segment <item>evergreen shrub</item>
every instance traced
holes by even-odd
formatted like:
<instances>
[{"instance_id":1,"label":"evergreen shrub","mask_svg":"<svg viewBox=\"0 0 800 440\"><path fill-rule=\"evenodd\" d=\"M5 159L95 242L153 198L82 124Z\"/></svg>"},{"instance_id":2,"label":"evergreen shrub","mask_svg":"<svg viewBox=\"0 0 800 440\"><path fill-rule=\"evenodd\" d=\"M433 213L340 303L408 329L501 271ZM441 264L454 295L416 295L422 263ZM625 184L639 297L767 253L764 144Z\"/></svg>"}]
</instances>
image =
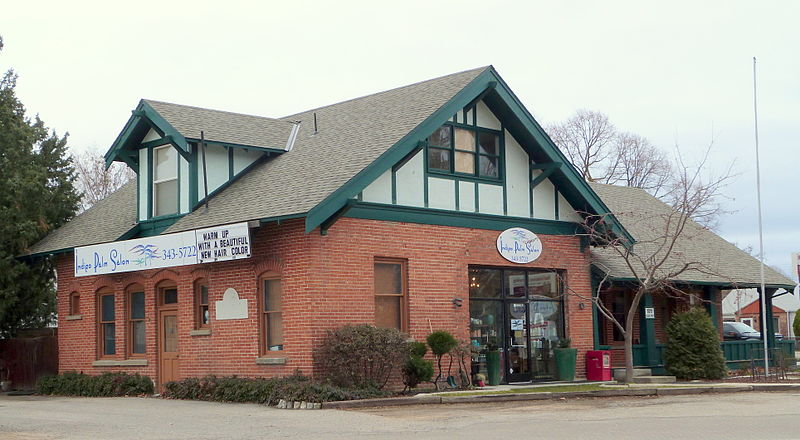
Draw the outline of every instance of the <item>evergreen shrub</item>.
<instances>
[{"instance_id":1,"label":"evergreen shrub","mask_svg":"<svg viewBox=\"0 0 800 440\"><path fill-rule=\"evenodd\" d=\"M402 368L403 382L407 388L412 389L421 383L430 381L433 375L434 371L432 362L423 358L427 352L427 345L423 342L414 341L409 344L409 356Z\"/></svg>"},{"instance_id":2,"label":"evergreen shrub","mask_svg":"<svg viewBox=\"0 0 800 440\"><path fill-rule=\"evenodd\" d=\"M364 399L368 398L385 397L389 393L374 389L348 389L329 384L317 382L299 374L281 378L262 378L224 377L208 376L201 378L190 378L166 383L161 397L176 399L224 402L254 403L272 405L277 405L281 399L288 401L301 401L317 403L332 401Z\"/></svg>"},{"instance_id":3,"label":"evergreen shrub","mask_svg":"<svg viewBox=\"0 0 800 440\"><path fill-rule=\"evenodd\" d=\"M36 385L37 394L49 395L99 397L134 396L148 395L154 393L153 381L147 376L138 374L116 373L106 373L94 376L73 372L67 372L62 374L45 376L39 379Z\"/></svg>"},{"instance_id":4,"label":"evergreen shrub","mask_svg":"<svg viewBox=\"0 0 800 440\"><path fill-rule=\"evenodd\" d=\"M667 341L664 353L665 365L668 373L682 379L692 380L699 379L722 379L726 373L725 359L720 344L718 331L712 322L707 312L701 308L695 307L685 312L675 314L666 326Z\"/></svg>"},{"instance_id":5,"label":"evergreen shrub","mask_svg":"<svg viewBox=\"0 0 800 440\"><path fill-rule=\"evenodd\" d=\"M450 353L458 344L458 342L453 335L446 331L435 331L427 336L426 340L432 352L435 356L437 361L438 373L433 383L438 391L438 381L442 376L442 357L446 354Z\"/></svg>"}]
</instances>

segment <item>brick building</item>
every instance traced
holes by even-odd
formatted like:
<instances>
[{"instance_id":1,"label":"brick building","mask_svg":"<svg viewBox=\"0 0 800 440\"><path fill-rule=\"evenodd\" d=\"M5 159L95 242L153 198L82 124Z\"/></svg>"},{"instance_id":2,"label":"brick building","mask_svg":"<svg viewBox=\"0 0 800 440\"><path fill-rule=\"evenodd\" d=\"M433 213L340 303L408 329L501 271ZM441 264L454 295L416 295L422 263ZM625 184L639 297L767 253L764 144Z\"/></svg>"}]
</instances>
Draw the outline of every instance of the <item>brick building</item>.
<instances>
[{"instance_id":1,"label":"brick building","mask_svg":"<svg viewBox=\"0 0 800 440\"><path fill-rule=\"evenodd\" d=\"M142 99L106 155L107 162L122 161L135 170L138 178L30 248L31 255L54 255L57 261L60 370L141 372L161 383L178 378L207 375L280 376L297 370L315 375L314 348L329 329L353 322L400 328L418 341L434 330L445 329L473 345L473 372L485 371L485 350L496 347L501 351L504 382L553 379L553 347L567 336L579 351L577 373L582 377L584 353L608 342L600 339L603 326L592 303L593 245L579 235L585 215L605 215L609 233L632 244L635 239L606 203L629 198L584 181L491 66L438 78L277 119L257 117Z\"/></svg>"}]
</instances>

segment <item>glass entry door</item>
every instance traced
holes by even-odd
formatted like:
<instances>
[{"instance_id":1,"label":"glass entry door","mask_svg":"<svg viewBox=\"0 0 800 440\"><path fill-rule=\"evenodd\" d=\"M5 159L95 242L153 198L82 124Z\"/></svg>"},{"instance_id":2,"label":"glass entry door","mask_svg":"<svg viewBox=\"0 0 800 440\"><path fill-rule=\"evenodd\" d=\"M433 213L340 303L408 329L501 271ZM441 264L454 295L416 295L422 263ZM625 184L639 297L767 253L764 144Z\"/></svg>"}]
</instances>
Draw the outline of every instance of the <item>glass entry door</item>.
<instances>
[{"instance_id":1,"label":"glass entry door","mask_svg":"<svg viewBox=\"0 0 800 440\"><path fill-rule=\"evenodd\" d=\"M555 375L555 364L553 350L564 335L562 288L558 272L535 269L470 268L470 326L472 353L472 367L473 379L479 375L486 376L491 366L489 360L494 352L495 359L499 358L500 381L506 383L553 379Z\"/></svg>"},{"instance_id":2,"label":"glass entry door","mask_svg":"<svg viewBox=\"0 0 800 440\"><path fill-rule=\"evenodd\" d=\"M531 380L530 371L530 353L526 307L526 303L522 302L508 302L506 305L506 320L508 332L508 337L506 342L507 362L507 382L522 382Z\"/></svg>"}]
</instances>

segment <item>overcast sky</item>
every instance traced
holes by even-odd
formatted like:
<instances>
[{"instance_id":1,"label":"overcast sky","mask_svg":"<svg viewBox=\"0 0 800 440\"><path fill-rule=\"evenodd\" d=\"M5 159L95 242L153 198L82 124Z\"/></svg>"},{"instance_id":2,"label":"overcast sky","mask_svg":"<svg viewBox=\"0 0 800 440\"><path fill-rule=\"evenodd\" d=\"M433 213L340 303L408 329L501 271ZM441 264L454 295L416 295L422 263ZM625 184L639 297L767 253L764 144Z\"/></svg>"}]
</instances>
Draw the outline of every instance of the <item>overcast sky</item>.
<instances>
[{"instance_id":1,"label":"overcast sky","mask_svg":"<svg viewBox=\"0 0 800 440\"><path fill-rule=\"evenodd\" d=\"M740 176L725 190L732 213L724 218L719 233L729 241L758 250L753 129L752 56L758 57L760 132L766 262L790 272L790 252L800 251L798 178L800 126L800 1L538 2L407 1L399 2L275 2L204 1L162 2L13 2L0 9L0 31L6 46L0 57L0 69L14 68L19 75L17 92L31 114L38 113L51 128L69 132L71 147L107 150L141 98L275 117L479 66L493 64L531 112L542 124L564 119L581 107L605 112L620 129L637 133L672 153L676 145L691 160L714 139L712 173L733 161Z\"/></svg>"}]
</instances>

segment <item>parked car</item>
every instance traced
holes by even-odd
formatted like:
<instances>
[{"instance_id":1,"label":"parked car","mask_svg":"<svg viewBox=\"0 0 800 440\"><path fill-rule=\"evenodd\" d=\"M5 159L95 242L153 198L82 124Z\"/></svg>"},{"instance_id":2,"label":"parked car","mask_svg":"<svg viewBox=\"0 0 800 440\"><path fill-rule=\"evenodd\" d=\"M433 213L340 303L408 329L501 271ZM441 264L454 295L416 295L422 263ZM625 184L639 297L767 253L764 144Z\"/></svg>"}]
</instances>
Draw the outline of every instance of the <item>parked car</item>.
<instances>
[{"instance_id":1,"label":"parked car","mask_svg":"<svg viewBox=\"0 0 800 440\"><path fill-rule=\"evenodd\" d=\"M761 333L743 322L723 322L723 334L724 340L761 340ZM779 333L775 333L776 339L782 339L783 335Z\"/></svg>"}]
</instances>

